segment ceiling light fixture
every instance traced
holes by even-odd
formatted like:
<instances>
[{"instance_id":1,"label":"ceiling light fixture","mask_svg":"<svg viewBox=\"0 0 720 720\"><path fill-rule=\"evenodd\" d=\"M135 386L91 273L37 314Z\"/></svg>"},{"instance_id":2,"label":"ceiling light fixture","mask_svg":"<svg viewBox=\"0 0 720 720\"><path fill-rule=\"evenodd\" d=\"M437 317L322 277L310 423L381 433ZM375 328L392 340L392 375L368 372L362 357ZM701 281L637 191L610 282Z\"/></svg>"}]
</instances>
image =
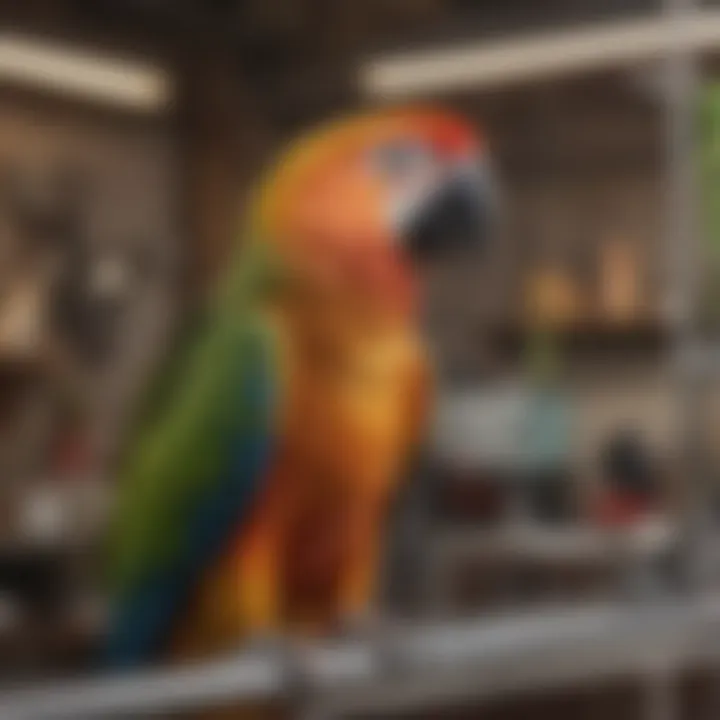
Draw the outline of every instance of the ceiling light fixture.
<instances>
[{"instance_id":1,"label":"ceiling light fixture","mask_svg":"<svg viewBox=\"0 0 720 720\"><path fill-rule=\"evenodd\" d=\"M0 37L0 82L6 82L73 97L80 99L142 112L158 112L168 107L172 97L172 84L170 76L165 70L153 64L127 59L17 35L2 33Z\"/></svg>"},{"instance_id":2,"label":"ceiling light fixture","mask_svg":"<svg viewBox=\"0 0 720 720\"><path fill-rule=\"evenodd\" d=\"M720 46L720 10L701 10L683 19L660 15L650 18L619 22L612 22L520 38L479 42L467 45L458 44L448 48L411 51L372 58L360 68L358 80L362 91L370 97L394 99L503 85L596 70L601 70L656 58L674 50L708 50Z\"/></svg>"}]
</instances>

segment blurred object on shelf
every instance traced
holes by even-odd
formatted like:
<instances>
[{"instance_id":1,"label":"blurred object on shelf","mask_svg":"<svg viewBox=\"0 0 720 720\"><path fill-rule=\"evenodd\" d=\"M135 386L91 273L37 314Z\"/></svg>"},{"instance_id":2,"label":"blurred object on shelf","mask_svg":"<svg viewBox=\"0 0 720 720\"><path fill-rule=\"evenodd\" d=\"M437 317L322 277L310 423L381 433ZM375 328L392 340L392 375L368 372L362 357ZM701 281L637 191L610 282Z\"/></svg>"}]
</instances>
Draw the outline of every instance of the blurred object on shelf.
<instances>
[{"instance_id":1,"label":"blurred object on shelf","mask_svg":"<svg viewBox=\"0 0 720 720\"><path fill-rule=\"evenodd\" d=\"M27 264L31 265L43 286L42 310L48 315L49 331L76 356L76 361L95 365L103 363L114 352L118 327L124 308L128 305L137 281L151 279L156 269L142 246L149 243L125 242L112 247L106 238L98 238L92 230L93 180L84 169L75 164L55 164L33 174L14 167L5 183L5 199L15 236L21 241Z\"/></svg>"},{"instance_id":2,"label":"blurred object on shelf","mask_svg":"<svg viewBox=\"0 0 720 720\"><path fill-rule=\"evenodd\" d=\"M54 299L54 321L62 336L84 360L97 364L104 362L116 349L117 327L132 290L135 272L128 259L117 253L98 254L86 247L68 247L62 270L53 289Z\"/></svg>"},{"instance_id":3,"label":"blurred object on shelf","mask_svg":"<svg viewBox=\"0 0 720 720\"><path fill-rule=\"evenodd\" d=\"M92 474L86 466L81 471L76 473L58 471L58 474L44 477L33 477L15 488L3 501L9 512L0 539L0 544L10 550L39 550L53 548L60 552L87 551L101 538L106 530L113 495L111 485L104 479Z\"/></svg>"},{"instance_id":4,"label":"blurred object on shelf","mask_svg":"<svg viewBox=\"0 0 720 720\"><path fill-rule=\"evenodd\" d=\"M90 425L92 420L81 396L72 393L73 387L64 387L56 389L56 417L55 430L49 442L47 467L50 475L59 479L72 479L84 476L91 472L93 460L90 442Z\"/></svg>"},{"instance_id":5,"label":"blurred object on shelf","mask_svg":"<svg viewBox=\"0 0 720 720\"><path fill-rule=\"evenodd\" d=\"M628 323L636 319L642 310L642 302L636 253L630 242L624 239L610 239L601 244L599 264L600 276L599 290L600 298L599 314L605 321L613 323Z\"/></svg>"},{"instance_id":6,"label":"blurred object on shelf","mask_svg":"<svg viewBox=\"0 0 720 720\"><path fill-rule=\"evenodd\" d=\"M631 429L623 429L611 436L601 450L601 473L602 485L595 511L596 521L603 525L623 525L635 522L657 511L661 501L657 467L648 448L639 432Z\"/></svg>"},{"instance_id":7,"label":"blurred object on shelf","mask_svg":"<svg viewBox=\"0 0 720 720\"><path fill-rule=\"evenodd\" d=\"M0 363L33 362L40 356L44 324L43 311L44 300L42 289L37 278L26 274L15 280L9 288L4 289L0 297Z\"/></svg>"},{"instance_id":8,"label":"blurred object on shelf","mask_svg":"<svg viewBox=\"0 0 720 720\"><path fill-rule=\"evenodd\" d=\"M518 453L522 466L521 513L529 514L537 520L552 521L567 520L573 514L574 504L573 478L570 471L571 461L571 442L572 410L570 398L561 383L563 362L557 341L551 332L539 330L529 340L526 361L528 389L528 400L523 417L518 446Z\"/></svg>"},{"instance_id":9,"label":"blurred object on shelf","mask_svg":"<svg viewBox=\"0 0 720 720\"><path fill-rule=\"evenodd\" d=\"M540 266L531 272L527 281L526 292L526 316L532 324L552 327L569 325L583 316L584 304L580 290L571 275L562 268L550 266Z\"/></svg>"},{"instance_id":10,"label":"blurred object on shelf","mask_svg":"<svg viewBox=\"0 0 720 720\"><path fill-rule=\"evenodd\" d=\"M435 413L432 441L433 453L437 461L436 495L433 509L441 522L496 524L509 514L510 494L507 488L513 484L518 473L518 454L519 432L526 402L525 391L517 381L508 381L500 383L460 383L441 390Z\"/></svg>"},{"instance_id":11,"label":"blurred object on shelf","mask_svg":"<svg viewBox=\"0 0 720 720\"><path fill-rule=\"evenodd\" d=\"M0 592L8 604L14 604L13 614L17 615L14 609L53 615L61 613L69 589L68 584L69 579L64 571L55 548L50 547L45 550L19 552L15 549L0 551Z\"/></svg>"},{"instance_id":12,"label":"blurred object on shelf","mask_svg":"<svg viewBox=\"0 0 720 720\"><path fill-rule=\"evenodd\" d=\"M83 292L83 280L86 275L89 251L82 202L87 202L84 186L88 183L75 168L66 170L55 177L43 177L39 193L34 186L26 197L19 197L17 211L18 218L28 242L41 248L53 258L54 276L51 281L51 308L53 329L83 355L89 353L91 342L95 353L97 341L91 338L91 329L81 312L84 305L79 294Z\"/></svg>"},{"instance_id":13,"label":"blurred object on shelf","mask_svg":"<svg viewBox=\"0 0 720 720\"><path fill-rule=\"evenodd\" d=\"M483 525L497 525L509 516L510 509L510 494L508 490L509 483L514 482L506 473L495 471L465 470L449 469L440 474L440 485L434 505L434 510L438 520L444 523Z\"/></svg>"},{"instance_id":14,"label":"blurred object on shelf","mask_svg":"<svg viewBox=\"0 0 720 720\"><path fill-rule=\"evenodd\" d=\"M443 466L440 505L445 516L459 521L492 522L516 513L549 520L566 519L574 513L575 495L570 467L572 411L569 398L556 381L561 371L559 353L552 338L544 333L535 333L526 363L530 366L529 382L512 381L453 389L442 393L436 413L434 451Z\"/></svg>"},{"instance_id":15,"label":"blurred object on shelf","mask_svg":"<svg viewBox=\"0 0 720 720\"><path fill-rule=\"evenodd\" d=\"M549 524L532 521L509 522L496 527L446 527L436 535L428 572L432 580L432 603L436 611L447 614L460 611L474 611L501 603L506 607L510 604L543 598L556 601L560 598L580 600L616 592L618 583L630 564L650 566L676 549L681 536L677 525L672 518L657 513L630 525L621 527L595 527L577 523Z\"/></svg>"},{"instance_id":16,"label":"blurred object on shelf","mask_svg":"<svg viewBox=\"0 0 720 720\"><path fill-rule=\"evenodd\" d=\"M526 507L525 512L538 522L558 524L572 520L576 514L578 502L577 497L576 484L578 479L568 469L536 470L526 476L522 489L524 497L523 502Z\"/></svg>"},{"instance_id":17,"label":"blurred object on shelf","mask_svg":"<svg viewBox=\"0 0 720 720\"><path fill-rule=\"evenodd\" d=\"M56 439L50 462L51 469L63 476L70 476L80 474L88 469L90 458L89 448L86 438L81 429L71 429L61 431L60 436Z\"/></svg>"},{"instance_id":18,"label":"blurred object on shelf","mask_svg":"<svg viewBox=\"0 0 720 720\"><path fill-rule=\"evenodd\" d=\"M46 482L41 484L36 482L33 487L27 490L17 508L16 531L21 542L36 547L45 547L61 546L67 539L73 529L68 504L69 499L66 491L56 484Z\"/></svg>"},{"instance_id":19,"label":"blurred object on shelf","mask_svg":"<svg viewBox=\"0 0 720 720\"><path fill-rule=\"evenodd\" d=\"M519 433L528 398L524 389L516 380L496 383L465 385L441 389L435 412L433 435L433 446L435 453L444 464L462 470L483 468L511 469L517 467L518 457Z\"/></svg>"},{"instance_id":20,"label":"blurred object on shelf","mask_svg":"<svg viewBox=\"0 0 720 720\"><path fill-rule=\"evenodd\" d=\"M622 430L613 436L605 448L603 454L603 463L604 473L610 486L620 491L627 492L650 498L656 497L657 491L657 485L654 464L650 456L650 452L638 432L634 430Z\"/></svg>"}]
</instances>

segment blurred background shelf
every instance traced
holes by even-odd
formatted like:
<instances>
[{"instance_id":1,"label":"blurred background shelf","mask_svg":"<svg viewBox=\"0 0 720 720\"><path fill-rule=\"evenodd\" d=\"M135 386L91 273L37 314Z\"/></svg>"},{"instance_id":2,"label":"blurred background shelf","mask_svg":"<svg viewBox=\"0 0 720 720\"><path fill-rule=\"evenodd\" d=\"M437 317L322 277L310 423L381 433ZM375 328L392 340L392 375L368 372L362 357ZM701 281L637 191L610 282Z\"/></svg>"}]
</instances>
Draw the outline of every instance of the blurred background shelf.
<instances>
[{"instance_id":1,"label":"blurred background shelf","mask_svg":"<svg viewBox=\"0 0 720 720\"><path fill-rule=\"evenodd\" d=\"M514 558L553 563L573 562L615 562L629 559L655 558L673 549L680 538L679 529L670 518L659 517L636 522L631 528L599 529L584 524L551 527L526 523L511 523L496 529L457 529L439 530L435 547L441 565L455 561L485 557L510 559Z\"/></svg>"},{"instance_id":2,"label":"blurred background shelf","mask_svg":"<svg viewBox=\"0 0 720 720\"><path fill-rule=\"evenodd\" d=\"M36 378L43 370L43 364L42 359L38 356L24 356L4 355L0 354L0 383L21 382Z\"/></svg>"},{"instance_id":3,"label":"blurred background shelf","mask_svg":"<svg viewBox=\"0 0 720 720\"><path fill-rule=\"evenodd\" d=\"M667 351L672 340L672 329L668 323L658 320L643 320L623 322L611 322L600 320L584 320L549 326L541 333L557 346L560 352L567 353L573 356L613 355L622 357L631 356L654 356ZM515 322L492 324L485 335L497 352L504 356L516 357L527 351L529 346L540 333L527 324Z\"/></svg>"}]
</instances>

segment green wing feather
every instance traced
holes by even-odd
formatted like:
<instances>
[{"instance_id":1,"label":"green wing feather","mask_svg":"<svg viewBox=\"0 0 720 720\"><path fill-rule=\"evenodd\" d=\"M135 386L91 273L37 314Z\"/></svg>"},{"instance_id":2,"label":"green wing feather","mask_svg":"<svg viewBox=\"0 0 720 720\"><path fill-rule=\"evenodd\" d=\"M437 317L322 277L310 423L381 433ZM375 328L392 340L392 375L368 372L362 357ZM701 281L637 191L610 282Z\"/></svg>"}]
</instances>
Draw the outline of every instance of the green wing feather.
<instances>
[{"instance_id":1,"label":"green wing feather","mask_svg":"<svg viewBox=\"0 0 720 720\"><path fill-rule=\"evenodd\" d=\"M269 272L266 253L247 252L224 284L201 326L195 329L163 370L150 394L152 402L139 422L136 437L121 475L117 514L111 539L113 555L110 582L118 610L114 630L115 640L126 645L131 635L152 636L159 622L169 620L176 601L181 602L199 562L208 561L196 551L205 541L195 535L206 533L198 523L198 511L217 495L216 509L225 513L229 497L235 503L236 495L227 495L228 474L253 476L232 479L253 488L259 483L258 468L244 461L271 432L277 392L253 402L249 397L268 376L275 377L276 348L274 334L262 311L273 274ZM133 656L148 650L149 643L141 639L133 643Z\"/></svg>"}]
</instances>

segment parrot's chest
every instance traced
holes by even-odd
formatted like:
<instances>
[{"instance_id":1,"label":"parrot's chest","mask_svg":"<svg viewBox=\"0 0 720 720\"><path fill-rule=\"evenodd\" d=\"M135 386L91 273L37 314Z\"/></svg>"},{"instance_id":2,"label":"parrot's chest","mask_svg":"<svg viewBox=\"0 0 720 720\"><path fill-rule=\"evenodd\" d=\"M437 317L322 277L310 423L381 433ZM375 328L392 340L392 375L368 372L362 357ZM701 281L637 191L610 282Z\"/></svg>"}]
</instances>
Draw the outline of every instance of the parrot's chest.
<instances>
[{"instance_id":1,"label":"parrot's chest","mask_svg":"<svg viewBox=\"0 0 720 720\"><path fill-rule=\"evenodd\" d=\"M403 439L407 437L407 378L419 361L418 345L407 337L388 337L354 344L338 357L331 358L332 362L314 364L303 369L293 415L301 452L307 462L314 466L318 477L333 485L359 482L388 483L404 457Z\"/></svg>"}]
</instances>

